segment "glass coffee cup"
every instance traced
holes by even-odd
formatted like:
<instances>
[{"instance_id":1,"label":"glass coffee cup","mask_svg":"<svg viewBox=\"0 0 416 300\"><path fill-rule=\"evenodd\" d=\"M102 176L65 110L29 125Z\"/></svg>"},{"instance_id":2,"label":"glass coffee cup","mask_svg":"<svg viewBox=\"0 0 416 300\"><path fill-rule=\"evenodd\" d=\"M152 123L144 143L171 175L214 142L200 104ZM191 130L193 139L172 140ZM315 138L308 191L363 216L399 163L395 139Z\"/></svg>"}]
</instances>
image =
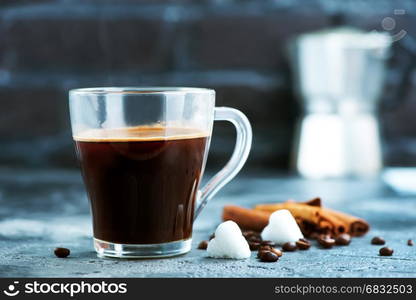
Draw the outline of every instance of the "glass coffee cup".
<instances>
[{"instance_id":1,"label":"glass coffee cup","mask_svg":"<svg viewBox=\"0 0 416 300\"><path fill-rule=\"evenodd\" d=\"M251 148L252 136L251 126L246 116L236 109L224 107L215 107L215 90L199 88L129 88L111 88L73 89L69 93L69 98L72 132L77 154L90 203L93 222L94 247L99 256L129 258L174 256L188 252L191 248L192 230L193 222L208 201L242 169ZM201 188L199 186L203 174L208 153L214 120L225 120L234 124L237 132L235 149L227 165Z\"/></svg>"}]
</instances>

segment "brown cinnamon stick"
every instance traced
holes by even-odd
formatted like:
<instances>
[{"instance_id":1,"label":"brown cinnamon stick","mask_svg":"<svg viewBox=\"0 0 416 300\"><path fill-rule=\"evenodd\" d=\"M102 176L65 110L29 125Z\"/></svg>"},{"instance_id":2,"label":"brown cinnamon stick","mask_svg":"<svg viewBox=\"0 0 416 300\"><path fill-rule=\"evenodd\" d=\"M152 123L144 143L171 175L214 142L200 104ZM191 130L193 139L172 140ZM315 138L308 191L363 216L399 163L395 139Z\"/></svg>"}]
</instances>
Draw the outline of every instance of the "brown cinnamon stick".
<instances>
[{"instance_id":1,"label":"brown cinnamon stick","mask_svg":"<svg viewBox=\"0 0 416 300\"><path fill-rule=\"evenodd\" d=\"M320 218L319 213L319 208L299 203L293 202L283 202L285 203L267 204L259 204L254 207L255 210L265 211L271 213L277 210L284 209L288 209L292 214L296 218L307 220L313 223L318 223Z\"/></svg>"},{"instance_id":2,"label":"brown cinnamon stick","mask_svg":"<svg viewBox=\"0 0 416 300\"><path fill-rule=\"evenodd\" d=\"M345 223L349 225L347 230L350 235L355 236L361 236L365 234L369 231L369 224L363 219L350 215L337 211L330 209L325 209L341 220L343 220Z\"/></svg>"},{"instance_id":3,"label":"brown cinnamon stick","mask_svg":"<svg viewBox=\"0 0 416 300\"><path fill-rule=\"evenodd\" d=\"M317 198L314 198L310 200L303 202L301 202L301 203L312 206L321 207L322 207L322 202L320 197L315 197Z\"/></svg>"},{"instance_id":4,"label":"brown cinnamon stick","mask_svg":"<svg viewBox=\"0 0 416 300\"><path fill-rule=\"evenodd\" d=\"M309 201L301 203L301 202L288 201L283 203L269 204L262 204L255 206L255 209L249 209L231 205L224 207L223 214L223 220L230 220L234 221L242 228L251 230L260 231L267 225L270 214L279 209L285 209L289 210L296 220L305 236L307 236L318 233L329 233L335 236L344 233L348 233L353 236L360 236L366 233L369 229L368 223L364 220L357 217L333 210L321 207L321 202L320 198L316 198Z\"/></svg>"},{"instance_id":5,"label":"brown cinnamon stick","mask_svg":"<svg viewBox=\"0 0 416 300\"><path fill-rule=\"evenodd\" d=\"M262 231L264 227L268 224L269 217L271 213L258 210L249 209L232 205L223 207L223 213L222 217L224 221L231 220L237 223L241 228L251 230L258 231Z\"/></svg>"},{"instance_id":6,"label":"brown cinnamon stick","mask_svg":"<svg viewBox=\"0 0 416 300\"><path fill-rule=\"evenodd\" d=\"M336 217L341 220L349 226L350 227L346 230L353 236L361 236L368 232L370 226L369 225L365 220L351 215L346 214L341 212L326 208L329 212ZM317 206L321 207L321 199L318 197L302 203L309 205Z\"/></svg>"}]
</instances>

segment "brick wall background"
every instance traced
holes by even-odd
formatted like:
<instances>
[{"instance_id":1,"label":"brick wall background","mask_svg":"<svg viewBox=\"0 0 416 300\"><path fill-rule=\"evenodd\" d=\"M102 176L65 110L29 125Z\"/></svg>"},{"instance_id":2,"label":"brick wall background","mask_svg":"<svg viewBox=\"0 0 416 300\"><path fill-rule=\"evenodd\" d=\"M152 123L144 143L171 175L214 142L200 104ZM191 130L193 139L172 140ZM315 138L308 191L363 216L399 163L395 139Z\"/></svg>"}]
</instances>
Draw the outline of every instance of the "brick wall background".
<instances>
[{"instance_id":1,"label":"brick wall background","mask_svg":"<svg viewBox=\"0 0 416 300\"><path fill-rule=\"evenodd\" d=\"M214 88L217 92L217 103L238 108L245 112L253 124L254 134L254 148L248 164L252 168L288 168L295 122L299 114L299 108L291 87L291 78L285 51L286 42L299 33L327 27L335 14L343 13L346 23L370 30L381 30L381 20L398 8L407 10L405 16L395 17L398 29L404 28L409 34L416 37L416 2L412 0L272 0L251 1L235 0L173 1L147 0L1 0L0 5L0 165L42 167L46 165L76 167L70 133L67 106L67 91L72 88L93 86L128 85L134 86L157 85L197 86ZM408 56L396 44L380 113L385 141L385 155L387 164L416 164L416 96L416 82L413 70L406 86L410 92L398 97L394 92L402 66L409 66ZM219 124L215 127L209 166L217 166L227 159L234 143L234 132L230 125Z\"/></svg>"}]
</instances>

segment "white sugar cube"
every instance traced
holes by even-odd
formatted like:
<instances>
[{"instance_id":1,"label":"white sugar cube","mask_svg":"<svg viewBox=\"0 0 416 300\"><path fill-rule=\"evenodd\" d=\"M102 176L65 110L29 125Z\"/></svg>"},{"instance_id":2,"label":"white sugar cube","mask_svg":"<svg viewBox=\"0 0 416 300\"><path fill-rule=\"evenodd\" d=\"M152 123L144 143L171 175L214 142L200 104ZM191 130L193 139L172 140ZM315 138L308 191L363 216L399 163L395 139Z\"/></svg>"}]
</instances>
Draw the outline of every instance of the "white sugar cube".
<instances>
[{"instance_id":1,"label":"white sugar cube","mask_svg":"<svg viewBox=\"0 0 416 300\"><path fill-rule=\"evenodd\" d=\"M231 221L227 221L220 224L217 228L215 232L215 237L210 240L207 248L207 252L210 257L221 258L244 259L250 257L251 253L249 246L247 242L243 236L241 230L235 222Z\"/></svg>"},{"instance_id":2,"label":"white sugar cube","mask_svg":"<svg viewBox=\"0 0 416 300\"><path fill-rule=\"evenodd\" d=\"M286 209L282 209L274 212L270 215L269 224L262 230L261 236L263 240L269 240L274 242L277 244L282 245L287 242L295 242L304 237L296 221L290 212Z\"/></svg>"}]
</instances>

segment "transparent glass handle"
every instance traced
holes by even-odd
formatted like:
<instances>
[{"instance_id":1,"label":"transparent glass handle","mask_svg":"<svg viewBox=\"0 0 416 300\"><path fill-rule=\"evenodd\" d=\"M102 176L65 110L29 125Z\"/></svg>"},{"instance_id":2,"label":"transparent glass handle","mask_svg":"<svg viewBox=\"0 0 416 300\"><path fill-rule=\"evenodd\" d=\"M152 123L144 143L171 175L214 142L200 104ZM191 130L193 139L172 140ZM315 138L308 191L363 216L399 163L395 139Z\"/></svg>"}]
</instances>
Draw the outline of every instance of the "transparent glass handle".
<instances>
[{"instance_id":1,"label":"transparent glass handle","mask_svg":"<svg viewBox=\"0 0 416 300\"><path fill-rule=\"evenodd\" d=\"M223 187L235 177L244 165L248 157L252 143L252 131L250 123L247 118L243 113L236 109L225 107L215 107L215 112L214 121L229 121L236 127L236 142L233 154L228 162L223 169L210 179L207 183L198 193L196 211L195 209L194 219L198 216L209 200Z\"/></svg>"}]
</instances>

